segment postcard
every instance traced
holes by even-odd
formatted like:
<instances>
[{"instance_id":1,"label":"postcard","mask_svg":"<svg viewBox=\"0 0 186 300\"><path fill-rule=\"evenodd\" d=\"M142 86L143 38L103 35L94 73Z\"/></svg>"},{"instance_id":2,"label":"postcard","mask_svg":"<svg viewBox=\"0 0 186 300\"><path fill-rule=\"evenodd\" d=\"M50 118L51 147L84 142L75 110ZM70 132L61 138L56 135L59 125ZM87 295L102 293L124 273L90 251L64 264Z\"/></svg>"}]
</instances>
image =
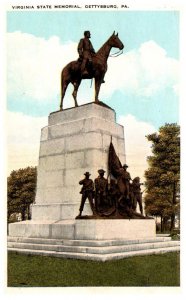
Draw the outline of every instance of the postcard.
<instances>
[{"instance_id":1,"label":"postcard","mask_svg":"<svg viewBox=\"0 0 186 300\"><path fill-rule=\"evenodd\" d=\"M182 24L184 9L183 1L127 1L65 1L12 1L3 5L3 10L6 14L6 40L6 119L6 142L7 162L4 172L8 178L7 190L8 194L7 210L8 232L8 288L17 287L22 290L26 287L67 287L80 291L83 286L92 295L102 289L103 293L115 288L119 298L126 287L136 294L139 287L149 297L148 291L169 287L167 295L172 287L174 297L180 288L180 265L179 260L180 240L180 223L183 217L180 211L180 125L182 127L183 112L181 98L182 69L179 62L183 60ZM37 278L35 272L46 262L44 278ZM33 273L26 270L23 277L15 263L29 269L33 267ZM164 274L161 270L154 271L157 264L163 268L169 264ZM55 274L51 273L50 264L56 265L58 261L60 267L53 270ZM126 266L127 259L134 267L134 271ZM143 256L144 264L139 261Z\"/></svg>"}]
</instances>

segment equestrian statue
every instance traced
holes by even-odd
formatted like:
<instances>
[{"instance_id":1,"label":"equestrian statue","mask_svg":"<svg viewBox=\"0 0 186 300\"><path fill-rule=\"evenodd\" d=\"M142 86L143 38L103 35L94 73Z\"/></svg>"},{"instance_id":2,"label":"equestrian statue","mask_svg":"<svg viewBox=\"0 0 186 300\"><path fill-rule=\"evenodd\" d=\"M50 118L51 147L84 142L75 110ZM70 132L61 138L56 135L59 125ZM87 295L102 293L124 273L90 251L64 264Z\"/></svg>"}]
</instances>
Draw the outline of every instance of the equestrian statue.
<instances>
[{"instance_id":1,"label":"equestrian statue","mask_svg":"<svg viewBox=\"0 0 186 300\"><path fill-rule=\"evenodd\" d=\"M122 50L124 47L123 43L119 40L118 34L113 33L110 37L96 53L90 41L90 31L84 31L84 38L80 40L78 46L78 50L79 56L78 60L68 63L64 68L61 73L61 95L60 110L63 110L63 101L65 94L67 88L70 82L74 88L72 95L74 99L75 106L78 106L77 99L77 93L82 79L95 79L95 102L99 102L98 96L100 90L101 84L105 82L104 77L107 70L107 62L110 52L113 47Z\"/></svg>"}]
</instances>

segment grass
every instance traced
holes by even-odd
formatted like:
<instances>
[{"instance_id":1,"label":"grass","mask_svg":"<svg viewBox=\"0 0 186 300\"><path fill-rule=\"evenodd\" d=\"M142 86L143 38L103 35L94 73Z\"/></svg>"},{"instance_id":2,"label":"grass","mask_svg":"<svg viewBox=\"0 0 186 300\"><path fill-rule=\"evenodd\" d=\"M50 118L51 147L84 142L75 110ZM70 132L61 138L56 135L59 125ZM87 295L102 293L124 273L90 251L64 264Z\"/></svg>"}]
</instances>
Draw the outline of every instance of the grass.
<instances>
[{"instance_id":1,"label":"grass","mask_svg":"<svg viewBox=\"0 0 186 300\"><path fill-rule=\"evenodd\" d=\"M8 254L8 287L68 287L105 286L113 286L117 287L122 286L144 286L180 286L179 255L179 253L174 252L160 255L145 256L128 258L119 260L104 262L87 261L71 259L66 259L51 257L26 255L11 253Z\"/></svg>"}]
</instances>

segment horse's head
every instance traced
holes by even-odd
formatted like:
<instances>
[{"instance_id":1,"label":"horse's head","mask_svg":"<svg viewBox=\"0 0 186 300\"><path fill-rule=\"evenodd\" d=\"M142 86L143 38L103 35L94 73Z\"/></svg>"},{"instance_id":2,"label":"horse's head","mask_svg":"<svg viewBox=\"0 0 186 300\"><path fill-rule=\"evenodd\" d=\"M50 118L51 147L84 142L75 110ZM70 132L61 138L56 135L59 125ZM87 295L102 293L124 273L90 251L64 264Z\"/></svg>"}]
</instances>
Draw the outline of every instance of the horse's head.
<instances>
[{"instance_id":1,"label":"horse's head","mask_svg":"<svg viewBox=\"0 0 186 300\"><path fill-rule=\"evenodd\" d=\"M108 41L110 46L112 47L119 48L121 51L124 47L124 46L120 39L119 40L118 33L116 35L114 30L114 32L111 37L110 37Z\"/></svg>"}]
</instances>

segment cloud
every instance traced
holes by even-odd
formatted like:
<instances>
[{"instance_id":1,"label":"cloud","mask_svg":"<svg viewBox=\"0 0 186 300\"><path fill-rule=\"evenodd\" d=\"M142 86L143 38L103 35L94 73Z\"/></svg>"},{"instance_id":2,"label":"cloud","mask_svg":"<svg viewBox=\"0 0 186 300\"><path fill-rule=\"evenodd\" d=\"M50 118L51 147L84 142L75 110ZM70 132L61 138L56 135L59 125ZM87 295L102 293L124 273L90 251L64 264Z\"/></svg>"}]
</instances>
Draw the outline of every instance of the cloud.
<instances>
[{"instance_id":1,"label":"cloud","mask_svg":"<svg viewBox=\"0 0 186 300\"><path fill-rule=\"evenodd\" d=\"M38 118L25 115L21 113L9 112L7 114L7 141L8 163L7 167L8 175L14 168L14 170L25 167L30 166L38 166L39 152L40 138L41 128L47 125L47 117L42 117Z\"/></svg>"},{"instance_id":2,"label":"cloud","mask_svg":"<svg viewBox=\"0 0 186 300\"><path fill-rule=\"evenodd\" d=\"M148 123L140 121L135 118L135 116L129 114L125 116L119 116L118 123L119 123L124 126L125 143L126 155L126 159L127 163L129 166L129 170L132 178L138 176L141 178L145 177L144 176L144 172L148 167L147 160L147 156L151 155L151 145L148 141L145 136L152 133L156 131L155 127Z\"/></svg>"},{"instance_id":3,"label":"cloud","mask_svg":"<svg viewBox=\"0 0 186 300\"><path fill-rule=\"evenodd\" d=\"M132 50L116 58L110 58L108 63L109 67L108 73L106 75L106 80L107 84L103 88L103 94L109 95L115 90L119 89L120 90L131 95L131 94L143 97L150 97L164 89L169 88L176 92L175 86L178 86L178 61L174 59L167 56L166 51L153 41L148 41L140 45L139 49Z\"/></svg>"},{"instance_id":4,"label":"cloud","mask_svg":"<svg viewBox=\"0 0 186 300\"><path fill-rule=\"evenodd\" d=\"M27 33L16 32L12 33L8 33L8 60L8 90L9 96L13 98L25 97L31 98L37 101L52 101L56 95L60 93L60 75L62 67L70 61L77 58L76 48L77 48L76 44L71 42L64 45L61 45L58 37L54 36L47 40L43 38L39 38Z\"/></svg>"},{"instance_id":5,"label":"cloud","mask_svg":"<svg viewBox=\"0 0 186 300\"><path fill-rule=\"evenodd\" d=\"M60 96L60 76L62 68L69 62L78 58L77 49L77 43L71 42L62 45L58 37L54 36L47 40L43 38L33 36L33 35L16 31L18 32L8 33L8 61L8 87L7 85L8 94L12 101L17 98L20 99L31 99L39 102L46 101L52 101ZM118 90L133 95L137 95L143 100L167 88L171 88L174 94L178 92L178 62L174 59L167 56L166 51L153 41L148 41L140 45L140 48L125 53L124 48L124 54L115 58L109 58L108 63L108 70L106 74L106 83L101 87L100 98L103 99L111 96L113 92ZM94 89L90 87L90 80L83 81L80 87L78 95L78 100L79 104L92 101L94 96ZM72 87L67 90L65 102L66 107L74 105L71 94Z\"/></svg>"}]
</instances>

